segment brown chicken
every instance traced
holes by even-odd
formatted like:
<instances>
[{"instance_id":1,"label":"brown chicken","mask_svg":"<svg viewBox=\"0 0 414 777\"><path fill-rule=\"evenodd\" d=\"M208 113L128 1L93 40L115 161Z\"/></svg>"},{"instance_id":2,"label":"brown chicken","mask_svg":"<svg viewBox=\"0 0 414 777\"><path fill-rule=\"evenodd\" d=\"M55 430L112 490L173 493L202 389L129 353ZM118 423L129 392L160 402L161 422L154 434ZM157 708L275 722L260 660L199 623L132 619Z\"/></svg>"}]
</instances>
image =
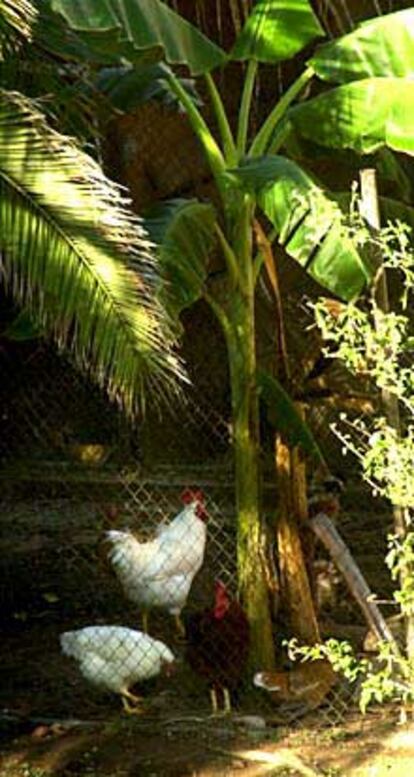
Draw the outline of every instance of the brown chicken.
<instances>
[{"instance_id":1,"label":"brown chicken","mask_svg":"<svg viewBox=\"0 0 414 777\"><path fill-rule=\"evenodd\" d=\"M292 668L286 671L257 672L253 680L255 686L267 690L275 702L285 702L298 701L305 702L310 710L319 706L335 683L336 675L330 663L324 660L296 663Z\"/></svg>"},{"instance_id":2,"label":"brown chicken","mask_svg":"<svg viewBox=\"0 0 414 777\"><path fill-rule=\"evenodd\" d=\"M189 615L186 619L186 634L187 640L186 659L194 671L207 681L210 691L213 713L218 714L217 692L221 692L223 697L224 713L231 712L231 694L235 691L241 680L247 662L249 646L249 626L246 616L238 602L230 596L225 585L220 581L215 582L215 598L213 607Z\"/></svg>"}]
</instances>

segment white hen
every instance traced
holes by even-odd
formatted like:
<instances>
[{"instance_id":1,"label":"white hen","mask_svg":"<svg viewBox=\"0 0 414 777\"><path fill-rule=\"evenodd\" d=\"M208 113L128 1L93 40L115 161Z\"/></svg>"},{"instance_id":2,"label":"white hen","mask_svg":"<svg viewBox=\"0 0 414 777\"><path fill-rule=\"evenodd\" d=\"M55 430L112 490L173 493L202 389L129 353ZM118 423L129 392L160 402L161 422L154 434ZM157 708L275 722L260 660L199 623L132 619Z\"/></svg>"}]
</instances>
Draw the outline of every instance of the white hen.
<instances>
[{"instance_id":1,"label":"white hen","mask_svg":"<svg viewBox=\"0 0 414 777\"><path fill-rule=\"evenodd\" d=\"M92 684L104 688L120 695L125 709L129 712L137 711L130 705L140 703L140 698L131 693L129 688L137 682L149 679L164 671L167 675L173 669L174 655L166 645L144 633L120 626L90 626L78 630L65 632L59 637L63 654L78 660L81 674Z\"/></svg>"},{"instance_id":2,"label":"white hen","mask_svg":"<svg viewBox=\"0 0 414 777\"><path fill-rule=\"evenodd\" d=\"M185 507L169 524L159 527L157 535L153 540L146 542L139 542L131 532L111 530L106 533L106 538L112 545L109 556L115 571L127 597L144 610L144 627L147 631L147 611L154 607L163 608L176 617L178 630L183 631L179 616L187 600L194 577L203 564L206 540L206 514L202 493L187 490L181 495Z\"/></svg>"}]
</instances>

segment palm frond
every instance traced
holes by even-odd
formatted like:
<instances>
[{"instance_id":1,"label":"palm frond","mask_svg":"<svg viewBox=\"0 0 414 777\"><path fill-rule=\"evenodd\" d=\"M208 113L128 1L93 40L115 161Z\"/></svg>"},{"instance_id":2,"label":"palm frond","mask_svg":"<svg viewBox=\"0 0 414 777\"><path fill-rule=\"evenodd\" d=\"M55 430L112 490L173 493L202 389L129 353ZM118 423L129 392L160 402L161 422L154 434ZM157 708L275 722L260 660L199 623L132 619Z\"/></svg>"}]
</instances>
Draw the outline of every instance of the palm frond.
<instances>
[{"instance_id":1,"label":"palm frond","mask_svg":"<svg viewBox=\"0 0 414 777\"><path fill-rule=\"evenodd\" d=\"M175 354L167 316L157 300L159 277L151 246L138 218L132 214L120 187L106 178L97 164L70 139L50 129L34 102L16 92L0 92L0 273L6 286L61 347L69 347L83 369L88 369L96 380L132 414L141 409L148 392L168 398L185 374Z\"/></svg>"},{"instance_id":2,"label":"palm frond","mask_svg":"<svg viewBox=\"0 0 414 777\"><path fill-rule=\"evenodd\" d=\"M0 60L4 59L10 51L17 47L23 39L28 40L31 38L32 26L37 16L37 10L30 0L0 0Z\"/></svg>"}]
</instances>

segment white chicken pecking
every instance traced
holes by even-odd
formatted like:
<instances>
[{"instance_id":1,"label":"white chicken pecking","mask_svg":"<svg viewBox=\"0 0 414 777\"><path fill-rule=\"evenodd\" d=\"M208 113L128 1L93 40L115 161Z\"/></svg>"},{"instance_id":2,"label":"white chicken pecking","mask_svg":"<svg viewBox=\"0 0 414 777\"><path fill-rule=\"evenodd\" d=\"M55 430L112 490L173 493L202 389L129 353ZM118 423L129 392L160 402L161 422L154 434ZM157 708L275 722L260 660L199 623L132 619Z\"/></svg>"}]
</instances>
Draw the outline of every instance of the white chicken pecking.
<instances>
[{"instance_id":1,"label":"white chicken pecking","mask_svg":"<svg viewBox=\"0 0 414 777\"><path fill-rule=\"evenodd\" d=\"M180 619L180 613L186 603L194 577L203 564L207 534L206 521L207 516L202 492L187 489L181 496L184 508L170 523L159 527L155 538L146 542L139 542L131 532L111 530L105 534L112 547L108 555L127 597L143 609L143 630L148 631L148 610L155 607L164 609L174 616L179 632L183 635L184 629Z\"/></svg>"},{"instance_id":2,"label":"white chicken pecking","mask_svg":"<svg viewBox=\"0 0 414 777\"><path fill-rule=\"evenodd\" d=\"M60 637L62 652L78 661L80 670L85 679L95 685L120 695L125 710L130 713L138 711L141 699L129 690L135 683L152 678L163 672L168 675L172 673L175 659L173 653L163 642L156 640L144 633L120 626L90 626L78 630L65 632Z\"/></svg>"}]
</instances>

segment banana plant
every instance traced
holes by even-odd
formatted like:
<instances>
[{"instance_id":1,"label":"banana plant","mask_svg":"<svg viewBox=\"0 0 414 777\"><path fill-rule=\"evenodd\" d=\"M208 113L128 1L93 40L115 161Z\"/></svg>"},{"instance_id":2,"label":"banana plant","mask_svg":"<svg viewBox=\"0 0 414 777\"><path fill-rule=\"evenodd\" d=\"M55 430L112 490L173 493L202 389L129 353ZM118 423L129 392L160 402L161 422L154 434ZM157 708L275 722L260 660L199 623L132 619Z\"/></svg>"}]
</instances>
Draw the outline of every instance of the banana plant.
<instances>
[{"instance_id":1,"label":"banana plant","mask_svg":"<svg viewBox=\"0 0 414 777\"><path fill-rule=\"evenodd\" d=\"M237 552L240 590L251 626L253 659L257 667L271 668L273 652L265 573L262 563L262 531L259 506L259 436L256 350L255 345L255 288L260 274L268 263L273 239L323 287L346 301L355 298L370 281L372 269L342 233L342 214L337 198L285 151L292 133L341 149L345 146L363 154L383 147L413 153L414 91L410 78L414 66L413 9L370 20L352 33L333 43L323 43L324 31L308 0L257 0L230 52L225 52L159 0L112 0L108 2L65 0L49 0L52 7L86 43L93 35L95 47L100 34L112 40L111 57L116 53L131 65L144 53L164 65L165 81L184 110L204 152L218 193L213 203L182 202L169 203L162 217L159 212L148 224L170 278L166 302L175 313L199 297L205 297L220 322L227 346L231 385L238 527ZM261 64L278 65L313 45L314 54L271 110L254 137L251 131L252 98ZM244 75L237 119L234 127L212 72L232 61L240 62ZM210 128L200 108L182 86L173 68L185 65L193 78L203 78L216 120L217 133ZM265 245L255 241L255 222L262 215L270 226ZM209 256L221 253L224 273L209 275Z\"/></svg>"},{"instance_id":2,"label":"banana plant","mask_svg":"<svg viewBox=\"0 0 414 777\"><path fill-rule=\"evenodd\" d=\"M80 149L75 141L51 128L35 101L16 91L2 88L0 92L0 281L33 322L33 332L41 332L71 353L80 368L88 373L132 415L141 410L149 393L171 397L184 377L184 371L175 351L175 343L169 318L158 297L159 275L152 247L139 219L133 214L120 187L108 179L95 161ZM5 0L0 5L0 59L5 67L8 59L33 40L39 9L29 0Z\"/></svg>"}]
</instances>

